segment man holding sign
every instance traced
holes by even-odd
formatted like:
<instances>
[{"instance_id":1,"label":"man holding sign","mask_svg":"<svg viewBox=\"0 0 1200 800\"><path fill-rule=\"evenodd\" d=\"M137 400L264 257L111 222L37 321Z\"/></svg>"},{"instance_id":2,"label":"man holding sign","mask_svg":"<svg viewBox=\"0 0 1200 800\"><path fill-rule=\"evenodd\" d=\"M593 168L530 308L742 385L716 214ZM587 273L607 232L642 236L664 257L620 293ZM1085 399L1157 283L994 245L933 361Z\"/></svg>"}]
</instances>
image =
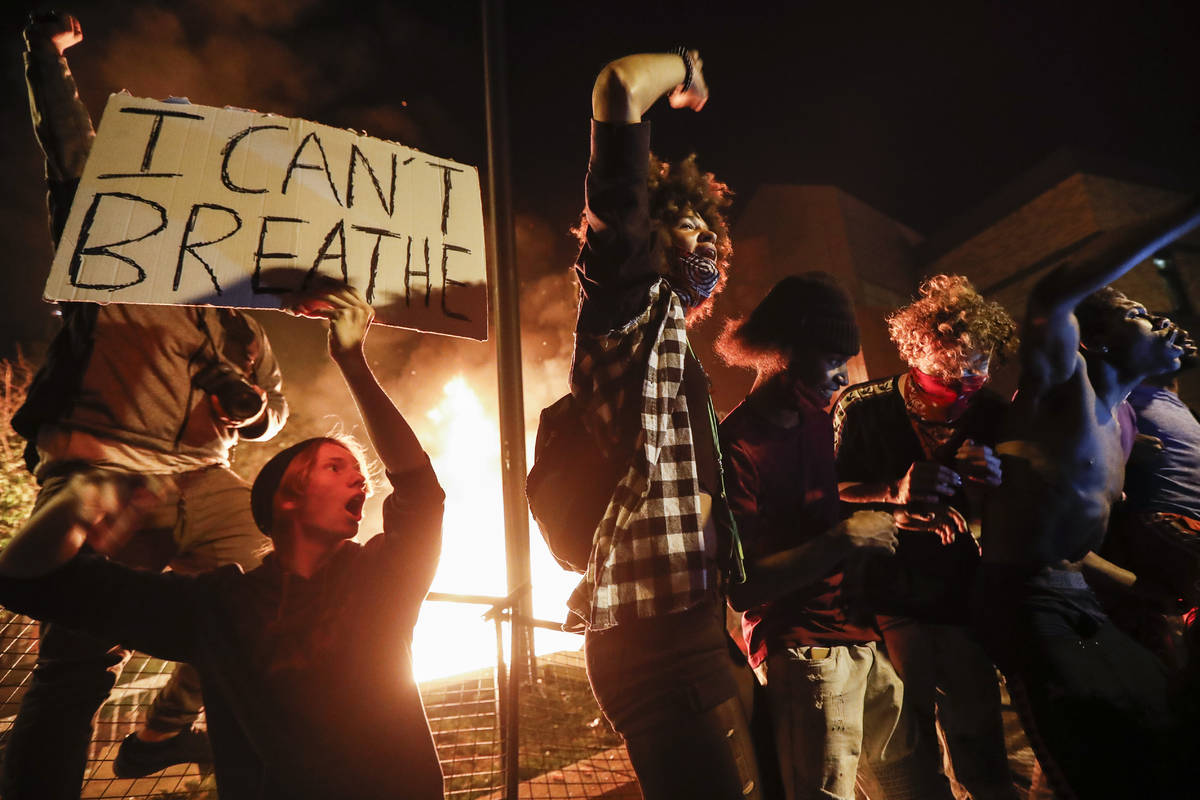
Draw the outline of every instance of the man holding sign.
<instances>
[{"instance_id":1,"label":"man holding sign","mask_svg":"<svg viewBox=\"0 0 1200 800\"><path fill-rule=\"evenodd\" d=\"M138 568L195 573L234 563L250 568L257 564L266 543L249 512L249 487L229 469L229 452L239 438L268 440L283 426L287 413L279 370L269 344L257 322L235 310L143 305L68 303L62 306L64 324L13 423L28 442L27 461L41 483L35 514L51 504L81 470L98 467L115 474L161 475L169 489L146 513L136 534L111 558ZM7 800L79 797L87 759L92 719L113 686L127 653L110 640L78 633L56 624L43 624L37 665L7 744L1 788ZM26 30L26 61L35 131L46 158L54 239L57 243L95 135L88 114L79 98L63 52L83 38L77 21L66 14L33 19ZM202 703L198 675L182 666L151 707L145 728L127 738L115 769L130 777L203 756L207 744L190 729ZM107 609L107 597L89 598L100 609Z\"/></svg>"}]
</instances>

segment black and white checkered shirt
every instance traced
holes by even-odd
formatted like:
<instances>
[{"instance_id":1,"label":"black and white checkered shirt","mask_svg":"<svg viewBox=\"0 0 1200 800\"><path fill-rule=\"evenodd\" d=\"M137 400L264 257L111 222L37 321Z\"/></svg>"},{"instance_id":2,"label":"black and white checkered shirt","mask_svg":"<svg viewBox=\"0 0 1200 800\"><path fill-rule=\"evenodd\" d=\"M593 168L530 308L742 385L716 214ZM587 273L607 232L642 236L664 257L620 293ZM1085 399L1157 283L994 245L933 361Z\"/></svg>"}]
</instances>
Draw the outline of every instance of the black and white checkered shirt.
<instances>
[{"instance_id":1,"label":"black and white checkered shirt","mask_svg":"<svg viewBox=\"0 0 1200 800\"><path fill-rule=\"evenodd\" d=\"M629 620L667 614L688 609L715 593L719 579L714 536L706 536L702 527L700 485L695 458L690 413L683 385L684 365L688 347L682 304L663 280L651 286L647 308L639 316L622 327L604 334L578 332L570 387L584 409L585 424L605 447L635 452L632 464L617 486L597 530L587 573L568 601L569 608L592 630L604 630Z\"/></svg>"}]
</instances>

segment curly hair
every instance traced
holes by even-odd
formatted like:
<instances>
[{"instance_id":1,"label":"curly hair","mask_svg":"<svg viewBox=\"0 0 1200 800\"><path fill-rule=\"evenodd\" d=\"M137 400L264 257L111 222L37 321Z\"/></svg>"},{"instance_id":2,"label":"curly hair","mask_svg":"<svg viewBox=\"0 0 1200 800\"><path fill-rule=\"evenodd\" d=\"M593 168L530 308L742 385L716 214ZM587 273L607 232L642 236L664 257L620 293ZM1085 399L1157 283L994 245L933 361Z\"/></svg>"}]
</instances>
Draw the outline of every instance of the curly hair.
<instances>
[{"instance_id":1,"label":"curly hair","mask_svg":"<svg viewBox=\"0 0 1200 800\"><path fill-rule=\"evenodd\" d=\"M717 180L712 173L704 173L697 167L695 153L673 165L660 159L651 152L649 159L648 189L649 193L649 214L653 237L655 266L660 273L667 273L667 256L672 246L669 231L686 211L690 210L701 217L716 236L718 281L709 297L702 303L688 312L689 322L699 321L710 315L714 299L724 288L733 251L729 228L723 211L732 204L732 192L726 184ZM578 228L571 229L583 245L587 230L586 217L583 217Z\"/></svg>"},{"instance_id":2,"label":"curly hair","mask_svg":"<svg viewBox=\"0 0 1200 800\"><path fill-rule=\"evenodd\" d=\"M986 300L964 276L940 274L930 277L919 286L919 298L886 317L890 336L903 360L911 365L921 362L931 366L932 373L940 377L958 378L977 353L991 354L994 360L1001 363L1017 349L1017 332L1015 322L1000 304Z\"/></svg>"}]
</instances>

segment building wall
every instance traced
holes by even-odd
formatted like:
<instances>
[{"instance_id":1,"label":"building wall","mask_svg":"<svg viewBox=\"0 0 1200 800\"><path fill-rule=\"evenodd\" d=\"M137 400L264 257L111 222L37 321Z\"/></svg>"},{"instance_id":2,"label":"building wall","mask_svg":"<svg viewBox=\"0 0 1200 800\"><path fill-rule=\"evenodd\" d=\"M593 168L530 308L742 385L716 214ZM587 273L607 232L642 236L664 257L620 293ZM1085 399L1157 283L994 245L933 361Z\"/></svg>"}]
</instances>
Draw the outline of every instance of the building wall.
<instances>
[{"instance_id":1,"label":"building wall","mask_svg":"<svg viewBox=\"0 0 1200 800\"><path fill-rule=\"evenodd\" d=\"M1103 246L1104 233L1164 213L1184 200L1184 194L1139 182L1078 171L1060 180L1048 179L1045 188L1021 202L1019 191L1005 189L1008 210L993 221L982 219L975 232L934 257L923 257L921 236L854 197L832 186L764 185L753 195L734 226L734 264L728 287L716 305L714 317L692 331L692 339L714 382L714 397L720 414L732 408L747 393L754 375L721 365L712 352L712 344L725 318L745 316L780 278L800 271L823 270L836 276L853 296L863 341L862 352L850 364L852 382L881 377L903 369L882 321L889 312L911 300L920 277L941 273L965 274L986 296L1003 304L1020 324L1029 293L1038 279L1064 260ZM1171 308L1165 283L1149 261L1137 267L1114 285L1155 311ZM1193 234L1173 253L1194 307L1200 307L1200 234ZM1200 407L1200 369L1181 378L1181 396ZM1011 364L995 370L995 387L1003 393L1015 389L1016 367ZM1200 334L1200 318L1177 320ZM949 225L939 237L960 235Z\"/></svg>"},{"instance_id":2,"label":"building wall","mask_svg":"<svg viewBox=\"0 0 1200 800\"><path fill-rule=\"evenodd\" d=\"M915 287L915 244L921 240L917 234L836 187L765 185L753 195L733 228L734 260L727 288L716 304L714 316L691 331L691 339L712 377L714 401L721 415L742 399L752 383L753 374L722 365L712 352L712 343L726 318L746 316L778 280L790 274L814 270L826 271L838 278L854 300L863 342L862 354L850 363L851 379L856 382L898 371L901 365L886 334L883 316L908 298Z\"/></svg>"},{"instance_id":3,"label":"building wall","mask_svg":"<svg viewBox=\"0 0 1200 800\"><path fill-rule=\"evenodd\" d=\"M1086 257L1104 247L1105 233L1164 214L1186 200L1182 193L1091 174L1074 174L921 268L922 275L946 272L967 275L984 295L1003 304L1018 322L1023 321L1028 297L1037 280L1066 259ZM1172 306L1165 284L1153 264L1147 260L1113 285L1152 310L1169 310ZM1200 248L1194 245L1200 238L1193 233L1176 252L1176 259L1194 306L1200 299ZM1184 374L1180 393L1187 401L1200 405L1200 375ZM999 378L1004 390L1015 388L1015 371L1011 369ZM1196 321L1180 320L1182 324Z\"/></svg>"}]
</instances>

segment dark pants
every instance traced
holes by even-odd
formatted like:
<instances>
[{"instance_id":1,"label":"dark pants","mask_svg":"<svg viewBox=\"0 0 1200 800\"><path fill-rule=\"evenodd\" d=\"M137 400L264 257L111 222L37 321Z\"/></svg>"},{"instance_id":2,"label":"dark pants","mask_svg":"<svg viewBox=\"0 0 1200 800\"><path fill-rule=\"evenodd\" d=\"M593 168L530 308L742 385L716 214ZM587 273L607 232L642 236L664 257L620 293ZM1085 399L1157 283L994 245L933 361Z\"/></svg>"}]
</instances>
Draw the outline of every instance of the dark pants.
<instances>
[{"instance_id":1,"label":"dark pants","mask_svg":"<svg viewBox=\"0 0 1200 800\"><path fill-rule=\"evenodd\" d=\"M77 800L81 794L95 715L114 686L129 653L119 645L54 624L42 624L37 663L6 744L0 790L4 800ZM229 470L216 467L178 475L177 485L120 552L111 555L114 560L138 568L161 570L168 565L179 572L199 572L228 563L239 563L248 569L259 562L266 539L255 528L250 514L249 487ZM162 732L189 726L203 705L198 676L191 669L173 678L154 701L147 725ZM46 479L37 502L41 506L64 487L70 475L62 474Z\"/></svg>"},{"instance_id":2,"label":"dark pants","mask_svg":"<svg viewBox=\"0 0 1200 800\"><path fill-rule=\"evenodd\" d=\"M593 692L610 723L623 736L645 800L733 800L740 798L760 799L762 795L747 713L739 696L722 623L714 606L706 604L697 609L587 634L586 661Z\"/></svg>"},{"instance_id":3,"label":"dark pants","mask_svg":"<svg viewBox=\"0 0 1200 800\"><path fill-rule=\"evenodd\" d=\"M1172 797L1179 788L1180 761L1176 756L1165 669L1155 657L1110 623L1077 572L1017 580L1002 570L983 569L975 591L976 626L982 641L1004 674L1025 731L1053 789L1063 798Z\"/></svg>"},{"instance_id":4,"label":"dark pants","mask_svg":"<svg viewBox=\"0 0 1200 800\"><path fill-rule=\"evenodd\" d=\"M905 711L915 716L921 750L938 753L937 724L941 724L955 779L975 800L1017 800L1018 796L1008 766L1001 711L1000 691L995 668L967 626L919 621L909 617L880 617L876 619L885 641L888 657L903 682Z\"/></svg>"}]
</instances>

